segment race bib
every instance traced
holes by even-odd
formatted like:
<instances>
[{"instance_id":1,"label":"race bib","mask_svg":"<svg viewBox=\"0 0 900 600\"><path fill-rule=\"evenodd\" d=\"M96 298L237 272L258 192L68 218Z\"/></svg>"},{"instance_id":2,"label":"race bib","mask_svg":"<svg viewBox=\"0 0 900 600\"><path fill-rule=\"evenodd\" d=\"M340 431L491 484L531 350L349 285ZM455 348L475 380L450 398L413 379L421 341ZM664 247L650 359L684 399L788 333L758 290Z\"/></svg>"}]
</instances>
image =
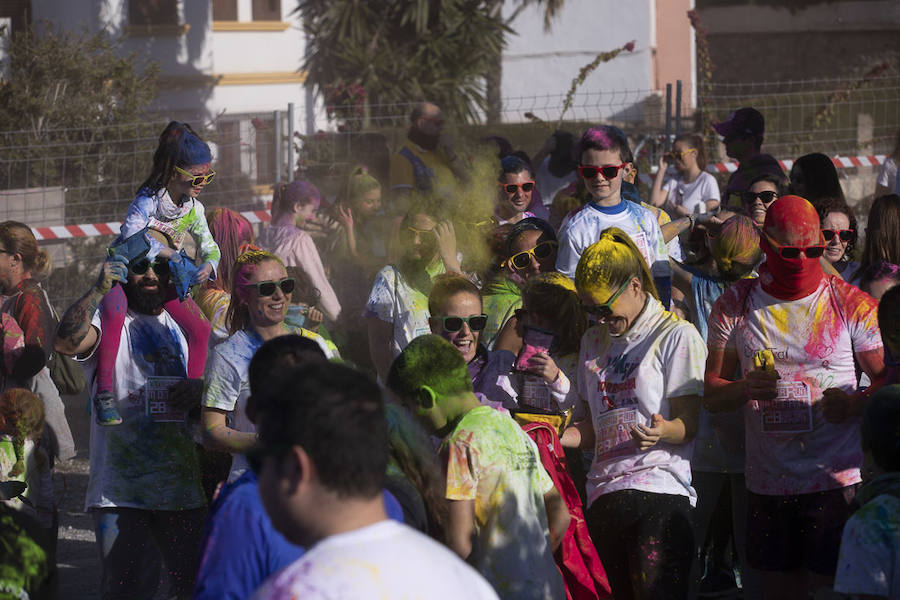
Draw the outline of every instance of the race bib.
<instances>
[{"instance_id":1,"label":"race bib","mask_svg":"<svg viewBox=\"0 0 900 600\"><path fill-rule=\"evenodd\" d=\"M596 438L595 455L599 456L615 452L624 452L631 453L635 448L631 435L631 431L638 423L638 410L634 408L620 408L607 411L599 416L596 420Z\"/></svg>"},{"instance_id":2,"label":"race bib","mask_svg":"<svg viewBox=\"0 0 900 600\"><path fill-rule=\"evenodd\" d=\"M519 397L519 404L549 412L556 412L556 407L552 405L552 401L549 388L542 378L527 374L524 378L522 391Z\"/></svg>"},{"instance_id":3,"label":"race bib","mask_svg":"<svg viewBox=\"0 0 900 600\"><path fill-rule=\"evenodd\" d=\"M152 376L147 379L144 389L146 413L156 422L184 422L186 418L186 411L172 407L169 403L169 387L183 380L179 377L161 376Z\"/></svg>"},{"instance_id":4,"label":"race bib","mask_svg":"<svg viewBox=\"0 0 900 600\"><path fill-rule=\"evenodd\" d=\"M784 433L800 433L812 431L812 405L810 388L806 383L794 381L778 381L777 386L777 397L771 401L759 401L762 424L762 432L767 433L777 434Z\"/></svg>"},{"instance_id":5,"label":"race bib","mask_svg":"<svg viewBox=\"0 0 900 600\"><path fill-rule=\"evenodd\" d=\"M650 246L646 235L643 231L639 231L630 236L644 258L647 262L648 266L653 267L654 262L650 254Z\"/></svg>"}]
</instances>

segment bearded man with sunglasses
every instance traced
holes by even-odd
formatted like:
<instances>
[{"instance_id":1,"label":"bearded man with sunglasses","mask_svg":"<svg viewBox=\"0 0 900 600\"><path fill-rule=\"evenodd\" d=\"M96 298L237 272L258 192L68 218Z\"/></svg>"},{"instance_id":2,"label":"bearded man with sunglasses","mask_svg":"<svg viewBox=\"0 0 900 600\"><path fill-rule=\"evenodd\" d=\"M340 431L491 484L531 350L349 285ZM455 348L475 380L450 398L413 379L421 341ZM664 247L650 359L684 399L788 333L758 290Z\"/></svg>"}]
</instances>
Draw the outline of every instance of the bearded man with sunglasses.
<instances>
[{"instance_id":1,"label":"bearded man with sunglasses","mask_svg":"<svg viewBox=\"0 0 900 600\"><path fill-rule=\"evenodd\" d=\"M850 514L850 504L861 479L862 455L858 422L869 395L879 388L884 371L884 354L876 317L876 301L838 276L825 274L819 260L825 249L816 208L802 197L788 195L775 200L767 209L760 244L766 256L758 279L745 279L733 285L716 301L710 317L704 403L710 412L743 410L746 430L746 482L749 493L747 554L750 565L762 571L765 598L802 598L833 581L843 526ZM876 385L858 392L854 359Z\"/></svg>"},{"instance_id":2,"label":"bearded man with sunglasses","mask_svg":"<svg viewBox=\"0 0 900 600\"><path fill-rule=\"evenodd\" d=\"M163 556L172 586L169 594L181 598L190 597L195 577L206 502L201 484L196 449L186 422L185 411L199 404L203 381L186 379L189 349L184 331L164 308L169 282L168 260L142 258L127 264L121 255L108 257L97 280L86 294L68 309L59 325L55 347L62 354L73 355L84 362L88 380L96 387L97 347L104 331L97 307L116 281L122 284L128 305L119 339L112 390L117 409L125 421L116 427L104 427L92 419L90 441L90 469L86 505L93 518L97 543L102 559L101 598L153 597L159 580L159 554Z\"/></svg>"}]
</instances>

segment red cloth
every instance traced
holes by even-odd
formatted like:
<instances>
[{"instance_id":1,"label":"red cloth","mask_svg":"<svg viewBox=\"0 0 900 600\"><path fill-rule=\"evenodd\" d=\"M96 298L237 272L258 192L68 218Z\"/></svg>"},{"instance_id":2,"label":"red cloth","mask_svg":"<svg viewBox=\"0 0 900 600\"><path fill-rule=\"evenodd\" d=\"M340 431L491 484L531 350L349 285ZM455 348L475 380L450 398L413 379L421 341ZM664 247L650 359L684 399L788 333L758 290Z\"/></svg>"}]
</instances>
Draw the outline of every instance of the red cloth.
<instances>
[{"instance_id":1,"label":"red cloth","mask_svg":"<svg viewBox=\"0 0 900 600\"><path fill-rule=\"evenodd\" d=\"M812 204L799 196L787 195L779 198L767 208L763 234L760 238L760 247L766 255L766 261L759 268L759 280L764 290L777 299L790 301L805 297L813 293L825 276L819 258L807 258L804 254L795 259L785 259L767 239L767 235L774 239L776 244L784 246L809 247L823 244L818 214Z\"/></svg>"},{"instance_id":2,"label":"red cloth","mask_svg":"<svg viewBox=\"0 0 900 600\"><path fill-rule=\"evenodd\" d=\"M533 422L523 426L524 431L534 440L538 448L543 466L550 476L567 506L571 516L571 522L560 546L554 555L564 580L568 600L598 600L612 597L609 581L589 534L577 489L567 471L562 445L554 428L546 423Z\"/></svg>"}]
</instances>

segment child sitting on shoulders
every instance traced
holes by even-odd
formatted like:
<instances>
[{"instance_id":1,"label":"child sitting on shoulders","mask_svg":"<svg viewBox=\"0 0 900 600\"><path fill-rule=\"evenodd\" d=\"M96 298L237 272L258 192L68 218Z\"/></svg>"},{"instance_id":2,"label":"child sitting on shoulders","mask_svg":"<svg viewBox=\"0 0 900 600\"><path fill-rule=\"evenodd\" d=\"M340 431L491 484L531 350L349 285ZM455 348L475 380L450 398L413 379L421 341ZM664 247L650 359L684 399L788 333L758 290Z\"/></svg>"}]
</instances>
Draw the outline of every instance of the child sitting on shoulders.
<instances>
[{"instance_id":1,"label":"child sitting on shoulders","mask_svg":"<svg viewBox=\"0 0 900 600\"><path fill-rule=\"evenodd\" d=\"M119 255L128 264L129 274L142 275L152 268L160 279L172 276L164 308L184 331L188 342L187 378L202 378L211 327L197 305L187 296L190 286L201 284L214 277L221 253L209 230L203 205L196 199L216 173L210 169L212 156L209 146L201 140L189 125L172 120L161 134L154 156L151 174L138 190L137 196L129 207L118 238L109 249L110 254ZM92 399L96 422L102 426L119 425L122 421L113 392L113 376L118 348L128 304L123 287L119 285L109 290L99 306L103 333L97 348L96 390ZM199 268L195 268L181 247L188 233L192 236L198 250Z\"/></svg>"}]
</instances>

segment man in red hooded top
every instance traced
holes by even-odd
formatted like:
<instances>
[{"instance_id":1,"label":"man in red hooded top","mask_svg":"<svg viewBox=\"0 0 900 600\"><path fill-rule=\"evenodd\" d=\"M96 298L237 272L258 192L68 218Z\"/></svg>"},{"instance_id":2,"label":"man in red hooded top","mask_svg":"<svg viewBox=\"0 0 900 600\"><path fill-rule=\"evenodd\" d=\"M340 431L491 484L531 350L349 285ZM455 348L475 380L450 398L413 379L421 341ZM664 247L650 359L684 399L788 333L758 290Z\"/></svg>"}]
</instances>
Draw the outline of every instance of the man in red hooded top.
<instances>
[{"instance_id":1,"label":"man in red hooded top","mask_svg":"<svg viewBox=\"0 0 900 600\"><path fill-rule=\"evenodd\" d=\"M710 315L704 405L712 412L743 410L746 428L746 482L749 493L747 554L750 565L762 571L766 599L805 599L808 592L831 583L835 573L841 535L860 476L862 457L858 422L869 393L858 391L854 357L872 380L880 384L884 369L884 354L876 317L877 302L859 289L823 272L819 259L825 251L817 212L807 200L797 196L783 196L768 207L760 242L766 260L759 268L759 278L739 281L717 300Z\"/></svg>"}]
</instances>

